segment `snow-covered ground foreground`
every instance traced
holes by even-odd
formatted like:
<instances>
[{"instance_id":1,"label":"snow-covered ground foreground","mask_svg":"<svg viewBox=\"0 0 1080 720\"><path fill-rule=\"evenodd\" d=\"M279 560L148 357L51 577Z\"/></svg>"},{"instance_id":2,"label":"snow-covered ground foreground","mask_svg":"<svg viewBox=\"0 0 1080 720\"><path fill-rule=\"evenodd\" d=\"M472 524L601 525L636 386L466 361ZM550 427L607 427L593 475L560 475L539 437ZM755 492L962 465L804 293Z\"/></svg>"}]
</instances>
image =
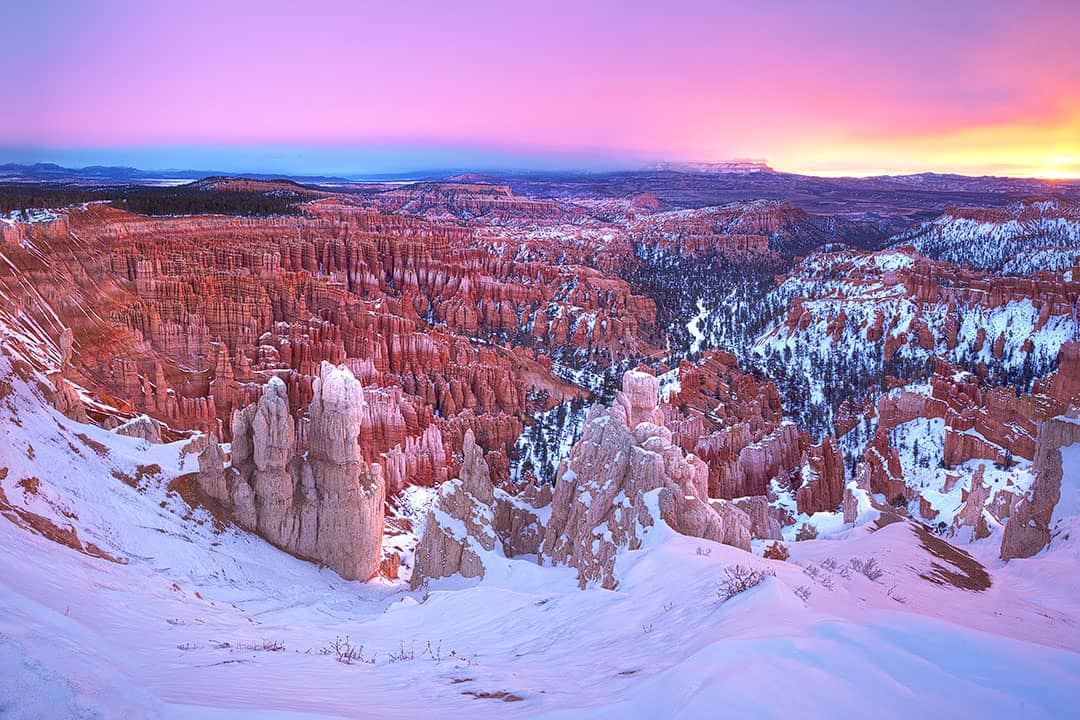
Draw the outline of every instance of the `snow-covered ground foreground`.
<instances>
[{"instance_id":1,"label":"snow-covered ground foreground","mask_svg":"<svg viewBox=\"0 0 1080 720\"><path fill-rule=\"evenodd\" d=\"M905 523L861 526L833 539L792 544L789 562L769 561L732 548L678 535L659 525L647 535L645 547L619 558L619 591L578 590L573 572L520 559L500 561L481 582L452 579L413 593L402 583L356 583L280 552L252 535L216 525L205 509L192 512L178 493L167 491L171 478L192 470L193 456L182 463L179 444L155 446L69 421L41 404L28 385L9 373L12 390L0 394L0 486L4 491L0 524L0 718L292 718L533 717L568 718L845 717L906 718L920 712L948 718L1062 718L1080 714L1080 549L1062 537L1036 558L1001 565L991 544L971 546L986 570ZM716 596L726 568L737 564L772 570L776 575L724 603ZM45 536L32 516L78 530L78 542L65 545ZM322 652L340 637L362 651L352 664ZM883 573L874 580L851 565L874 560Z\"/></svg>"}]
</instances>

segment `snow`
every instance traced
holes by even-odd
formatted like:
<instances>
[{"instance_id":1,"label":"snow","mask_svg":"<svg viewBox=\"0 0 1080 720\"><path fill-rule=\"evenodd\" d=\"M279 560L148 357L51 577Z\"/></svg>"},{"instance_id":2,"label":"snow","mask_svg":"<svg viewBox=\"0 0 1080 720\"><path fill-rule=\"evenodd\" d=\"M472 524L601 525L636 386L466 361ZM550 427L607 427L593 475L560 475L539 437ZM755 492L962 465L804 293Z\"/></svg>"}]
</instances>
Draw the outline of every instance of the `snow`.
<instances>
[{"instance_id":1,"label":"snow","mask_svg":"<svg viewBox=\"0 0 1080 720\"><path fill-rule=\"evenodd\" d=\"M947 213L932 221L920 224L892 238L893 246L912 245L921 255L1013 275L1028 275L1041 271L1061 271L1075 264L1080 248L1080 215L1076 205L1062 203L1037 201L1013 203L1005 207L988 211L992 218L984 220L964 216L965 212Z\"/></svg>"},{"instance_id":2,"label":"snow","mask_svg":"<svg viewBox=\"0 0 1080 720\"><path fill-rule=\"evenodd\" d=\"M909 254L903 253L883 253L872 255L875 264L881 270L887 271L892 270L897 270L909 267L914 264L914 260Z\"/></svg>"},{"instance_id":3,"label":"snow","mask_svg":"<svg viewBox=\"0 0 1080 720\"><path fill-rule=\"evenodd\" d=\"M125 565L87 556L0 518L0 702L5 717L210 718L478 717L705 718L724 713L757 717L848 715L903 718L932 709L943 716L1052 718L1076 715L1080 664L1079 593L1050 593L1040 584L1043 559L1075 578L1080 558L1052 547L1043 557L991 569L994 585L980 594L920 579L931 561L907 524L853 528L835 539L793 543L791 562L768 561L733 548L674 533L658 520L645 534L640 550L622 552L616 566L619 590L577 589L575 572L489 552L487 576L481 581L450 578L413 593L401 582L350 583L233 528L217 532L205 511L192 511L166 487L170 477L194 469L177 444L146 447L140 441L72 422L43 406L31 385L9 374L0 354L0 373L14 388L0 403L0 466L9 469L0 483L9 502L78 529L79 538L127 560ZM776 576L725 603L715 593L726 567L737 564L771 568ZM344 664L319 651L345 635L375 663ZM874 557L886 573L878 582L844 569L853 558ZM162 470L133 487L114 476L151 463ZM26 493L18 481L31 475L41 479L38 493ZM655 492L645 497L655 520L660 516ZM482 693L510 693L511 701L476 696ZM98 453L80 435L107 448ZM1070 448L1069 468L1079 462Z\"/></svg>"},{"instance_id":4,"label":"snow","mask_svg":"<svg viewBox=\"0 0 1080 720\"><path fill-rule=\"evenodd\" d=\"M54 210L43 208L26 208L25 211L14 210L4 215L0 215L0 223L11 225L19 223L37 223L50 222L55 220L59 217Z\"/></svg>"},{"instance_id":5,"label":"snow","mask_svg":"<svg viewBox=\"0 0 1080 720\"><path fill-rule=\"evenodd\" d=\"M656 376L659 382L659 396L661 401L667 401L672 394L677 394L681 392L681 385L679 373L678 367Z\"/></svg>"},{"instance_id":6,"label":"snow","mask_svg":"<svg viewBox=\"0 0 1080 720\"><path fill-rule=\"evenodd\" d=\"M1070 519L1080 516L1080 443L1061 448L1062 464L1062 480L1060 500L1054 510L1051 521L1050 529L1059 529L1060 525Z\"/></svg>"},{"instance_id":7,"label":"snow","mask_svg":"<svg viewBox=\"0 0 1080 720\"><path fill-rule=\"evenodd\" d=\"M686 329L691 335L693 339L688 353L693 354L700 352L706 339L704 332L701 329L700 324L708 318L709 312L701 298L697 298L696 305L697 312L686 325Z\"/></svg>"}]
</instances>

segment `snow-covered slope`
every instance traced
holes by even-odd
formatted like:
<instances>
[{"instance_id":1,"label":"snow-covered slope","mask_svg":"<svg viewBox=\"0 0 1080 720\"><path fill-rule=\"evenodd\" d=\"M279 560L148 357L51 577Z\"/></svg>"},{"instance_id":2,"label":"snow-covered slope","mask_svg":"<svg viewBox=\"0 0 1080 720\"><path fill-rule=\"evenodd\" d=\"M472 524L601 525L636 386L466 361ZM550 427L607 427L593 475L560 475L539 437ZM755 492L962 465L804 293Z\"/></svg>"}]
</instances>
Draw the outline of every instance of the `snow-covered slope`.
<instances>
[{"instance_id":1,"label":"snow-covered slope","mask_svg":"<svg viewBox=\"0 0 1080 720\"><path fill-rule=\"evenodd\" d=\"M0 534L0 712L5 718L150 718L477 717L714 717L718 708L758 717L817 717L856 714L901 718L930 708L947 717L1064 717L1076 713L1080 667L1079 595L1046 591L1040 563L1058 551L1006 568L1010 582L935 543L903 523L849 529L832 539L795 544L790 562L768 561L740 550L674 534L658 522L640 549L619 558L620 591L578 590L571 570L539 566L528 558L495 562L482 582L447 579L424 591L407 592L403 584L348 582L188 507L173 479L192 469L179 444L155 446L69 421L44 405L33 374L0 355L0 483L5 495ZM715 588L736 563L771 570L776 576L724 603ZM341 637L361 653L352 663L340 662L331 647ZM874 580L852 568L851 559L875 560L883 574ZM1077 557L1063 554L1055 567L1076 574ZM961 589L948 580L968 578L980 591ZM72 529L84 551L71 548Z\"/></svg>"},{"instance_id":2,"label":"snow-covered slope","mask_svg":"<svg viewBox=\"0 0 1080 720\"><path fill-rule=\"evenodd\" d=\"M819 435L832 428L834 406L842 400L861 401L874 395L886 375L909 379L925 374L932 357L937 356L970 369L983 366L994 384L1013 384L1029 388L1032 380L1051 371L1062 345L1080 334L1075 308L1026 282L1016 282L1016 291L1007 294L1003 282L994 285L953 266L929 261L908 251L861 252L841 250L816 254L805 259L768 297L765 303L787 305L789 314L758 336L749 356L752 364L776 381L798 422ZM1058 283L1057 292L1075 292L1075 284Z\"/></svg>"},{"instance_id":3,"label":"snow-covered slope","mask_svg":"<svg viewBox=\"0 0 1080 720\"><path fill-rule=\"evenodd\" d=\"M1080 206L1062 200L1043 200L1012 203L1000 208L953 208L932 221L921 224L891 239L894 246L911 245L922 255L977 268L998 271L1004 274L1026 275L1043 270L1058 271L1076 266L1080 257Z\"/></svg>"}]
</instances>

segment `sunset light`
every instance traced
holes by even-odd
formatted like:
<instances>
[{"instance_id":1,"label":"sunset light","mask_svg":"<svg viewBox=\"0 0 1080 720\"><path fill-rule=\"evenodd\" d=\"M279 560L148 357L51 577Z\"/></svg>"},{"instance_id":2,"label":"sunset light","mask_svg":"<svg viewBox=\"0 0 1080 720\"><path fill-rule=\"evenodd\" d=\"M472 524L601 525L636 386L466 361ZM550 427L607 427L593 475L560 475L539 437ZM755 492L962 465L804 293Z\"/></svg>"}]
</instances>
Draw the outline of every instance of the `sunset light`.
<instances>
[{"instance_id":1,"label":"sunset light","mask_svg":"<svg viewBox=\"0 0 1080 720\"><path fill-rule=\"evenodd\" d=\"M102 4L45 0L0 9L4 27L19 28L0 49L0 62L21 80L7 88L0 140L23 159L88 164L123 162L148 167L175 166L187 153L227 170L255 161L263 169L299 171L304 157L317 159L316 173L462 165L596 167L634 167L653 160L723 161L734 157L764 157L777 169L835 174L942 172L1068 177L1080 174L1076 162L1050 159L1080 157L1080 56L1075 47L1080 4L1066 0L1029 3L1006 2L804 3L689 2L676 4L555 2L513 7L501 2L398 4L331 1L297 17L290 1L150 3L115 0ZM357 152L354 168L320 155L320 150ZM408 159L381 159L378 150L390 146L412 152Z\"/></svg>"},{"instance_id":2,"label":"sunset light","mask_svg":"<svg viewBox=\"0 0 1080 720\"><path fill-rule=\"evenodd\" d=\"M1080 718L1080 0L0 0L0 688L1 720L1053 720Z\"/></svg>"}]
</instances>

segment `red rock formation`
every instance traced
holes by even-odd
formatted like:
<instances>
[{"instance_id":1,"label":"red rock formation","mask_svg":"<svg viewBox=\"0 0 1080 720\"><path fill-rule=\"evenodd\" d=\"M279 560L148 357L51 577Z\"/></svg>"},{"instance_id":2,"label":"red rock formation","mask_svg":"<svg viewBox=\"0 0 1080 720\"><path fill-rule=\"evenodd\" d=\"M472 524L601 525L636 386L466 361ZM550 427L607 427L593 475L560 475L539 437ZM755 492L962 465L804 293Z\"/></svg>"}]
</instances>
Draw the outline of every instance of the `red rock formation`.
<instances>
[{"instance_id":1,"label":"red rock formation","mask_svg":"<svg viewBox=\"0 0 1080 720\"><path fill-rule=\"evenodd\" d=\"M173 427L203 429L229 440L231 412L253 402L269 377L279 377L286 385L290 411L299 420L312 399L313 382L321 362L346 363L369 390L360 443L366 462L388 461L392 490L408 482L439 483L449 476L465 430L472 426L482 446L503 455L491 459L500 478L506 476L510 450L530 413L584 393L553 376L549 358L532 350L497 343L537 317L554 318L553 331L530 335L538 348L596 353L611 358L653 349L639 339L654 320L652 301L632 294L627 283L590 268L505 260L477 238L471 228L385 212L348 196L332 196L308 204L300 218L141 217L96 204L64 213L60 223L36 223L29 231L40 256L16 247L6 252L13 264L0 264L0 284L14 299L37 293L31 306L0 309L33 317L42 348L53 347L65 326L73 330L75 362L69 379L92 395L128 409L126 418L143 411ZM42 369L57 367L58 348L42 353ZM61 383L72 412L79 412L76 395ZM504 206L507 212L524 212L519 198ZM540 202L535 212L550 213L550 203Z\"/></svg>"},{"instance_id":2,"label":"red rock formation","mask_svg":"<svg viewBox=\"0 0 1080 720\"><path fill-rule=\"evenodd\" d=\"M827 436L820 445L810 448L804 461L803 480L796 493L797 509L799 513L832 512L837 510L842 503L845 483L843 457L833 436Z\"/></svg>"},{"instance_id":3,"label":"red rock formation","mask_svg":"<svg viewBox=\"0 0 1080 720\"><path fill-rule=\"evenodd\" d=\"M863 461L870 491L884 495L889 502L910 498L912 492L905 482L899 456L897 450L889 445L888 434L879 431L865 450Z\"/></svg>"},{"instance_id":4,"label":"red rock formation","mask_svg":"<svg viewBox=\"0 0 1080 720\"><path fill-rule=\"evenodd\" d=\"M770 481L777 480L787 487L793 474L802 463L804 453L810 446L810 437L791 423L783 422L779 393L773 383L761 381L739 369L735 357L727 353L710 352L695 364L684 362L679 367L680 390L669 397L664 407L666 425L671 428L679 446L703 459L709 467L709 497L730 499L770 493Z\"/></svg>"},{"instance_id":5,"label":"red rock formation","mask_svg":"<svg viewBox=\"0 0 1080 720\"><path fill-rule=\"evenodd\" d=\"M889 445L888 432L903 423L920 418L942 418L945 423L943 462L946 468L956 467L970 460L981 459L1004 466L1019 458L1033 460L1036 454L1036 437L1039 427L1051 418L1061 414L1080 398L1080 390L1073 378L1080 366L1077 343L1066 343L1060 352L1057 371L1037 383L1033 394L1017 394L1013 389L1000 387L984 388L978 377L940 360L936 362L929 395L905 391L895 392L878 399L878 431L866 450L864 460L869 470L873 492L883 493L889 499L914 497L914 491L904 487L898 452ZM1008 492L994 495L997 506L994 514L998 521L1008 517L1011 507ZM948 482L943 491L949 492Z\"/></svg>"},{"instance_id":6,"label":"red rock formation","mask_svg":"<svg viewBox=\"0 0 1080 720\"><path fill-rule=\"evenodd\" d=\"M410 582L412 589L419 588L429 580L460 574L464 577L482 577L484 573L483 555L495 549L494 509L495 497L489 470L482 452L470 430L464 437L464 459L459 477L442 485L435 505L428 514L423 535L416 551L416 560Z\"/></svg>"},{"instance_id":7,"label":"red rock formation","mask_svg":"<svg viewBox=\"0 0 1080 720\"><path fill-rule=\"evenodd\" d=\"M753 257L775 257L779 254L770 245L775 245L792 256L797 254L816 239L824 239L825 234L807 213L788 202L780 200L757 200L730 203L722 206L657 213L640 220L629 227L630 231L637 241L661 251L686 256L724 256L734 259Z\"/></svg>"}]
</instances>

